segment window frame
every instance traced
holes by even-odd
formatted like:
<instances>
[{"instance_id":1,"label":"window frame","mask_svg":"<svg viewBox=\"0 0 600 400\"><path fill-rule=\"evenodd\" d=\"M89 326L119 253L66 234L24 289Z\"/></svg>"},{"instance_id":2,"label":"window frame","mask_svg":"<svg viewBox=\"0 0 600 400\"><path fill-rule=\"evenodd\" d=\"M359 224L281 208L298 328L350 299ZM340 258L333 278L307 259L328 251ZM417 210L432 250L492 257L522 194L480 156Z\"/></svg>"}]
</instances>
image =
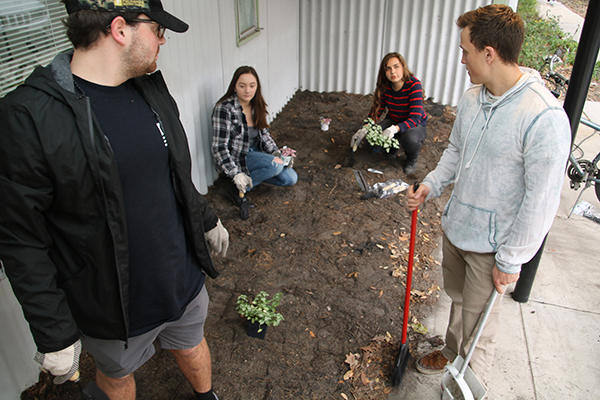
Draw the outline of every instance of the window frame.
<instances>
[{"instance_id":1,"label":"window frame","mask_svg":"<svg viewBox=\"0 0 600 400\"><path fill-rule=\"evenodd\" d=\"M236 0L234 1L236 16L236 43L237 47L240 47L251 40L259 35L260 31L264 29L260 27L259 18L259 0ZM254 23L250 27L242 31L242 21L241 19L242 15L241 2L243 1L250 1L254 3L254 17L253 15Z\"/></svg>"}]
</instances>

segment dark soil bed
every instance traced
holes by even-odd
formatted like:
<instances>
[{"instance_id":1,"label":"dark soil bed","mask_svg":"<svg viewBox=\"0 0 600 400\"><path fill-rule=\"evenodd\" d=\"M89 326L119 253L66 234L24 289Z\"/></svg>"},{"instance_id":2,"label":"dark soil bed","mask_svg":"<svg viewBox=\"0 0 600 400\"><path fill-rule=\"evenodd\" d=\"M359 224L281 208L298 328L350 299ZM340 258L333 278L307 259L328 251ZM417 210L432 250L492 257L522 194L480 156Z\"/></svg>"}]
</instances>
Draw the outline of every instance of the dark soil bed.
<instances>
[{"instance_id":1,"label":"dark soil bed","mask_svg":"<svg viewBox=\"0 0 600 400\"><path fill-rule=\"evenodd\" d=\"M371 97L341 93L298 92L272 123L271 132L277 143L298 150L295 166L300 178L295 186L287 188L259 185L247 195L258 206L251 210L249 220L241 221L237 208L225 197L226 178L219 178L206 196L230 233L230 246L226 259L215 258L221 275L207 284L211 302L205 333L212 353L214 389L221 399L385 399L390 391L389 378L399 346L409 241L410 217L404 192L385 199L363 200L353 170L362 171L369 185L397 178L409 183L422 179L437 163L446 145L454 119L454 109L428 101L425 107L429 117L427 138L419 158L416 176L404 176L402 155L394 160L362 148L353 154L349 146L351 136L361 125L369 109ZM439 267L430 255L441 232L440 215L446 197L428 203L419 215L409 334L411 346L427 338L416 332L434 304L439 290L435 272ZM190 386L178 369L171 353L157 349L157 354L136 373L138 399L192 399ZM243 293L252 298L262 289L271 294L282 292L283 296L279 310L286 319L277 327L269 327L265 340L247 337L245 324L235 310L237 297ZM78 399L79 384L69 383L55 389L44 380L26 398ZM93 378L94 368L90 355L84 353L81 365L83 386ZM329 132L320 130L319 117L332 118ZM368 173L366 168L374 168L384 174Z\"/></svg>"}]
</instances>

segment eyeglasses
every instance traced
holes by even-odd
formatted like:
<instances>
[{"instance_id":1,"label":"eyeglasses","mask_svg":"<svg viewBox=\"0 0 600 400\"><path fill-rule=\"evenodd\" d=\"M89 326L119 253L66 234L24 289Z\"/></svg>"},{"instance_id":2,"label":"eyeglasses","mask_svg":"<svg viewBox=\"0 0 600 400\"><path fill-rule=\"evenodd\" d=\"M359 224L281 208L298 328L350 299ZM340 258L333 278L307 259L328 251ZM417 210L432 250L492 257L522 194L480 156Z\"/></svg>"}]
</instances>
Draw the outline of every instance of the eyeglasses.
<instances>
[{"instance_id":1,"label":"eyeglasses","mask_svg":"<svg viewBox=\"0 0 600 400\"><path fill-rule=\"evenodd\" d=\"M134 19L130 20L133 22L140 23L152 23L157 25L153 28L157 37L160 39L163 39L166 29L167 28L150 19L144 19L136 18L138 19Z\"/></svg>"},{"instance_id":2,"label":"eyeglasses","mask_svg":"<svg viewBox=\"0 0 600 400\"><path fill-rule=\"evenodd\" d=\"M135 19L128 20L131 22L140 23L152 23L157 25L152 28L159 39L163 39L166 29L167 28L150 19L141 19L137 18ZM112 25L108 25L106 28L107 31L110 31Z\"/></svg>"}]
</instances>

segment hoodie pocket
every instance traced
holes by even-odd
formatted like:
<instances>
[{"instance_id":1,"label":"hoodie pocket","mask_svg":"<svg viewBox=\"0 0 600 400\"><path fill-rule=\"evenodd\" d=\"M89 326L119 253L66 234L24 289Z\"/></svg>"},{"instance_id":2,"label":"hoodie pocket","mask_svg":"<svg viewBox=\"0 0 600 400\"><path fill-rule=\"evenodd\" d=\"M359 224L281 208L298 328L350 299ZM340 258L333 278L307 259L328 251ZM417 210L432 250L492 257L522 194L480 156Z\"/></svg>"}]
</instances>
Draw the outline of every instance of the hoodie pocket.
<instances>
[{"instance_id":1,"label":"hoodie pocket","mask_svg":"<svg viewBox=\"0 0 600 400\"><path fill-rule=\"evenodd\" d=\"M453 195L447 205L442 216L443 222L443 228L445 233L452 243L463 250L484 253L491 253L497 251L496 232L496 212L465 203L461 202Z\"/></svg>"}]
</instances>

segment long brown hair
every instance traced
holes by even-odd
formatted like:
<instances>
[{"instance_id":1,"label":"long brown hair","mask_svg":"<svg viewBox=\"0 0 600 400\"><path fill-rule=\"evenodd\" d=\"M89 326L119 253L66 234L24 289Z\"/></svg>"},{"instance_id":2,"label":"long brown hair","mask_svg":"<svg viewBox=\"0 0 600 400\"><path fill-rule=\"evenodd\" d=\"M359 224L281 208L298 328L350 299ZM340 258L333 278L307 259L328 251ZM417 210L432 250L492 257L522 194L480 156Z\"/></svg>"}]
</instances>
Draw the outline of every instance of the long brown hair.
<instances>
[{"instance_id":1,"label":"long brown hair","mask_svg":"<svg viewBox=\"0 0 600 400\"><path fill-rule=\"evenodd\" d=\"M389 86L390 88L391 82L387 79L386 72L386 66L390 59L397 57L403 69L403 76L402 78L404 82L408 81L414 74L410 71L406 62L402 55L396 52L391 52L386 55L381 62L377 78L376 87L373 97L373 101L369 115L375 120L377 121L377 113L381 105L381 96Z\"/></svg>"},{"instance_id":2,"label":"long brown hair","mask_svg":"<svg viewBox=\"0 0 600 400\"><path fill-rule=\"evenodd\" d=\"M253 75L257 82L257 89L254 96L250 102L253 112L253 123L255 128L260 129L264 129L270 127L266 120L267 112L267 105L262 95L260 80L256 71L252 66L241 66L235 71L226 93L218 100L217 105L234 94L235 94L235 87L241 75L249 73Z\"/></svg>"}]
</instances>

